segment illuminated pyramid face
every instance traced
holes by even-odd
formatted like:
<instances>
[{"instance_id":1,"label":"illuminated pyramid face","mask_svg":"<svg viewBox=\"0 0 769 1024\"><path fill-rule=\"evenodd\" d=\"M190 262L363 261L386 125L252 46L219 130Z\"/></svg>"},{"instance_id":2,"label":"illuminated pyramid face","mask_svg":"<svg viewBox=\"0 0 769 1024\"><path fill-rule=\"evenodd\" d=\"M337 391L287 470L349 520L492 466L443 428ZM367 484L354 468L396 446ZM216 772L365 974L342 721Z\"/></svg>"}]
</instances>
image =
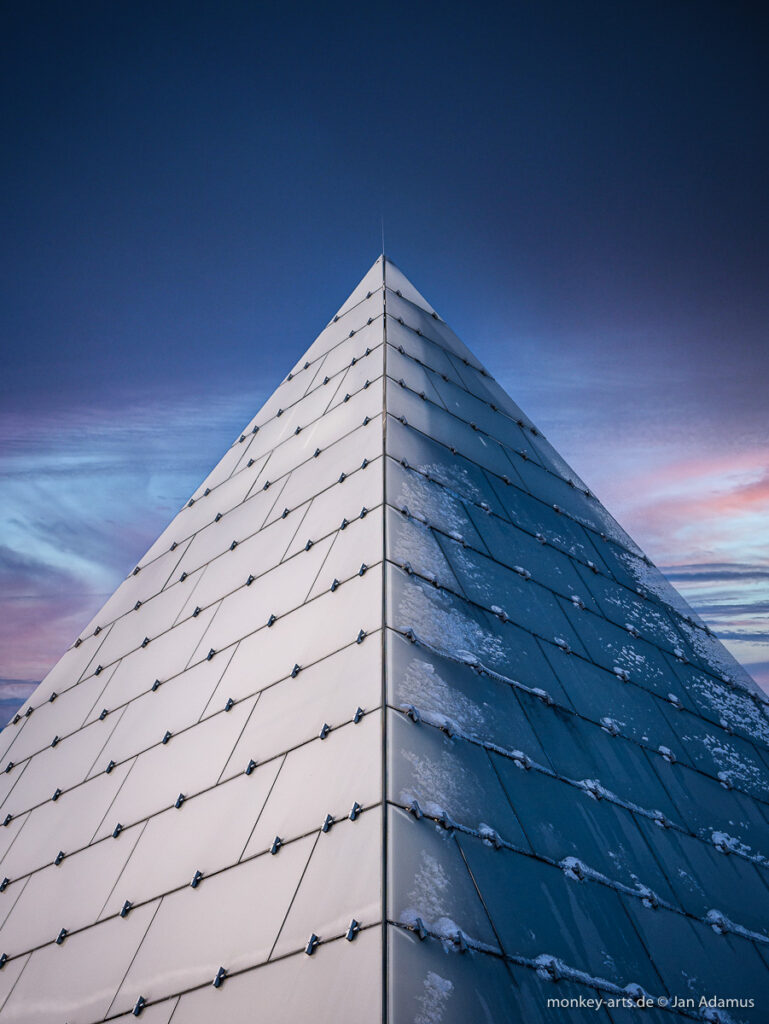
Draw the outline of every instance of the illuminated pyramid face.
<instances>
[{"instance_id":1,"label":"illuminated pyramid face","mask_svg":"<svg viewBox=\"0 0 769 1024\"><path fill-rule=\"evenodd\" d=\"M431 1024L636 1020L636 1009L561 1010L547 1000L693 998L694 1008L646 1011L645 1021L699 1018L699 997L754 998L757 1008L731 1009L733 1020L765 1021L769 1012L769 722L760 692L523 414L393 264L381 258L221 461L0 736L5 773L0 775L0 1022L79 1024L137 1016L154 1024L287 1024L302 1020Z\"/></svg>"}]
</instances>

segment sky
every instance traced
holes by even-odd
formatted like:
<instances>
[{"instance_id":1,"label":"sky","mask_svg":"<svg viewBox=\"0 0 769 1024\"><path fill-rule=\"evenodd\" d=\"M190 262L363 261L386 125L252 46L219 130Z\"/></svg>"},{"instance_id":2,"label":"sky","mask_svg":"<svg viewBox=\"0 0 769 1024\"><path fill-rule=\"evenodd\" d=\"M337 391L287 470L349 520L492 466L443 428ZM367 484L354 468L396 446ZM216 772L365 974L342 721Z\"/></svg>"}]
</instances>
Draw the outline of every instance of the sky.
<instances>
[{"instance_id":1,"label":"sky","mask_svg":"<svg viewBox=\"0 0 769 1024\"><path fill-rule=\"evenodd\" d=\"M316 335L381 251L383 228L387 251L759 681L769 688L769 438L767 434L769 181L769 18L764 5L742 2L562 2L335 5L77 1L4 5L0 11L0 560L0 709L10 712L64 651Z\"/></svg>"}]
</instances>

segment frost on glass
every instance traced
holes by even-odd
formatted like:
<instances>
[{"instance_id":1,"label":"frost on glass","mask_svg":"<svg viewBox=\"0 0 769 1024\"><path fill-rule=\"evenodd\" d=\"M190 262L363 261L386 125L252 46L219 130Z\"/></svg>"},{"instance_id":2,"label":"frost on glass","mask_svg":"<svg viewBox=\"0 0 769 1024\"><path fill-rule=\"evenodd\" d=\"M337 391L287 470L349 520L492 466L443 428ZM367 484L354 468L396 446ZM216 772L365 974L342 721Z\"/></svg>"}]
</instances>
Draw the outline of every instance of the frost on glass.
<instances>
[{"instance_id":1,"label":"frost on glass","mask_svg":"<svg viewBox=\"0 0 769 1024\"><path fill-rule=\"evenodd\" d=\"M454 821L467 828L479 830L480 826L495 822L500 833L519 848L528 849L528 841L506 796L487 752L476 745L455 737L451 737L424 723L417 724L403 714L390 712L388 720L389 746L388 752L390 796L395 803L416 813L415 802L422 814L450 823Z\"/></svg>"},{"instance_id":2,"label":"frost on glass","mask_svg":"<svg viewBox=\"0 0 769 1024\"><path fill-rule=\"evenodd\" d=\"M400 710L416 709L420 720L457 735L501 746L509 750L524 749L532 758L544 760L544 756L514 689L506 684L479 674L475 670L413 644L398 634L388 631L387 663L390 675L390 703Z\"/></svg>"},{"instance_id":3,"label":"frost on glass","mask_svg":"<svg viewBox=\"0 0 769 1024\"><path fill-rule=\"evenodd\" d=\"M548 663L536 638L507 618L503 609L487 611L458 596L398 567L390 566L388 572L388 624L438 654L486 673L491 673L502 682L536 691L539 698L553 700L568 706L568 699Z\"/></svg>"},{"instance_id":4,"label":"frost on glass","mask_svg":"<svg viewBox=\"0 0 769 1024\"><path fill-rule=\"evenodd\" d=\"M389 919L404 925L422 928L449 944L458 939L460 932L469 943L500 952L491 924L463 859L454 834L426 819L417 820L398 808L390 808L389 815L390 844L396 854L391 863L388 883Z\"/></svg>"},{"instance_id":5,"label":"frost on glass","mask_svg":"<svg viewBox=\"0 0 769 1024\"><path fill-rule=\"evenodd\" d=\"M703 919L716 907L728 917L769 940L767 925L769 918L769 892L760 874L762 869L743 857L724 856L713 843L707 843L680 831L656 828L650 821L638 821L639 828L658 861L664 864L674 893L672 902L693 916Z\"/></svg>"}]
</instances>

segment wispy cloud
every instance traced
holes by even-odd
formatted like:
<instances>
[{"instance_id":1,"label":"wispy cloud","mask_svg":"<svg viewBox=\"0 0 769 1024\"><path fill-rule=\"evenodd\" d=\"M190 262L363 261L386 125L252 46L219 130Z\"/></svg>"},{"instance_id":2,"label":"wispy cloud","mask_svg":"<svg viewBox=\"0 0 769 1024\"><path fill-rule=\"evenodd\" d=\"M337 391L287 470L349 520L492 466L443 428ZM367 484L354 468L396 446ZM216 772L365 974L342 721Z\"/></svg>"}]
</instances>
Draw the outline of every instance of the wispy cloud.
<instances>
[{"instance_id":1,"label":"wispy cloud","mask_svg":"<svg viewBox=\"0 0 769 1024\"><path fill-rule=\"evenodd\" d=\"M111 405L38 409L35 415L8 412L0 416L0 521L3 527L0 548L0 674L13 678L41 679L152 542L259 405L263 395L217 392L206 395L204 416L197 400L155 391L136 397L117 397Z\"/></svg>"},{"instance_id":2,"label":"wispy cloud","mask_svg":"<svg viewBox=\"0 0 769 1024\"><path fill-rule=\"evenodd\" d=\"M670 566L660 566L668 579L674 582L715 582L738 581L743 583L748 581L769 579L769 568L761 565L718 563L702 563L697 564Z\"/></svg>"}]
</instances>

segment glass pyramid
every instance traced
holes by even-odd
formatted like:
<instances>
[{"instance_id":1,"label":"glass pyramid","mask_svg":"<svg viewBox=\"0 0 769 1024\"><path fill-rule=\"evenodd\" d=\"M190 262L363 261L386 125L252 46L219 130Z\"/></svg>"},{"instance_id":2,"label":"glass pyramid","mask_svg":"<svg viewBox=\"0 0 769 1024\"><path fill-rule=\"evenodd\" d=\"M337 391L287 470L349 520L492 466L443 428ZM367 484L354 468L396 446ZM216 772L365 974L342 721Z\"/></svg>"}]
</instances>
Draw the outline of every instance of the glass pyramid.
<instances>
[{"instance_id":1,"label":"glass pyramid","mask_svg":"<svg viewBox=\"0 0 769 1024\"><path fill-rule=\"evenodd\" d=\"M769 722L762 694L526 417L392 262L380 258L243 433L3 732L0 783L0 1022L75 1024L136 1017L152 1024L288 1024L297 1020L450 1024L486 1022L766 1021L769 1017ZM755 1001L724 1010L717 1000Z\"/></svg>"}]
</instances>

